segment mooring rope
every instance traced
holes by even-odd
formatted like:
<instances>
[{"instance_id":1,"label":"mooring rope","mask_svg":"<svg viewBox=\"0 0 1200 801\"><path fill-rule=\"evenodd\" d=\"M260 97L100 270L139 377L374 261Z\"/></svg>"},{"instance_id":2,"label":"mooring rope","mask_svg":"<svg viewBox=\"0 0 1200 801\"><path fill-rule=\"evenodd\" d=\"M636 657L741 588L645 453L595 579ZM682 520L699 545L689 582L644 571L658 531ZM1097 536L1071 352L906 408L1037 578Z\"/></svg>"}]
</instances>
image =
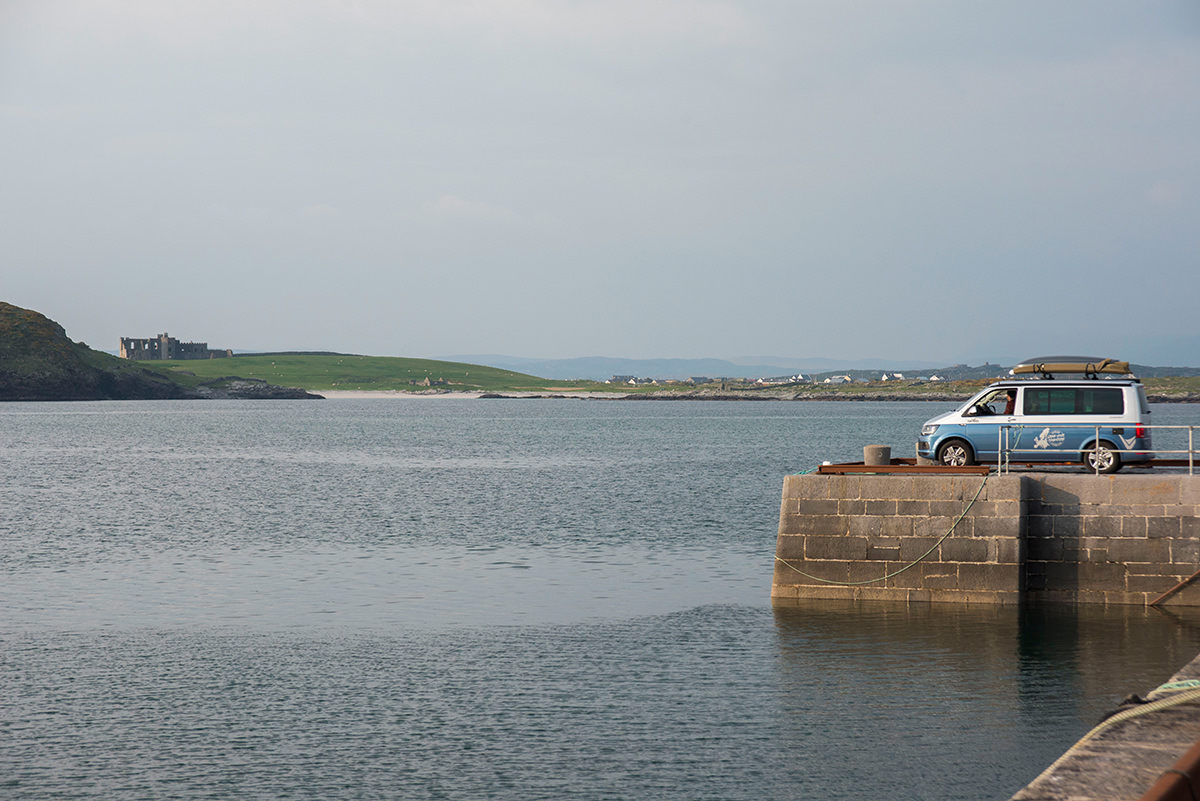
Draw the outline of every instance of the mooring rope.
<instances>
[{"instance_id":1,"label":"mooring rope","mask_svg":"<svg viewBox=\"0 0 1200 801\"><path fill-rule=\"evenodd\" d=\"M969 511L980 496L990 476L989 472L984 477L974 496L958 516L947 532L943 535L924 553L914 561L892 572L875 579L854 582L833 580L817 577L801 570L794 565L776 555L775 559L797 573L809 579L822 583L840 586L861 586L880 582L894 577L910 569L927 558L931 554L954 532L961 521Z\"/></svg>"},{"instance_id":2,"label":"mooring rope","mask_svg":"<svg viewBox=\"0 0 1200 801\"><path fill-rule=\"evenodd\" d=\"M1100 733L1116 724L1148 714L1189 703L1200 701L1200 689L1189 689L1171 696L1146 703L1117 713L1102 721L1087 733L1061 756L1041 773L1035 782L1049 775L1082 746ZM1162 691L1174 685L1168 684L1157 688ZM1191 682L1180 682L1176 685L1187 684Z\"/></svg>"}]
</instances>

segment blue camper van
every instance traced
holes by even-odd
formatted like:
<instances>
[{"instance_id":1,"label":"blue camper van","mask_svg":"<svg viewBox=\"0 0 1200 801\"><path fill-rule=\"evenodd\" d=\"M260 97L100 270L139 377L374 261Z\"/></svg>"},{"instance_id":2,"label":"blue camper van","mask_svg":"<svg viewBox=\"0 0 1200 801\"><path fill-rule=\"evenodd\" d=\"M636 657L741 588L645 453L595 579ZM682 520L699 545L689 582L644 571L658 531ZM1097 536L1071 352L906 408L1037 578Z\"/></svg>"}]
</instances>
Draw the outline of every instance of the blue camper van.
<instances>
[{"instance_id":1,"label":"blue camper van","mask_svg":"<svg viewBox=\"0 0 1200 801\"><path fill-rule=\"evenodd\" d=\"M1090 470L1102 473L1116 472L1124 464L1150 460L1149 408L1143 384L1128 373L1128 363L1082 357L1046 357L1021 363L1011 371L1015 378L992 384L955 411L932 418L924 424L917 445L917 456L945 465L967 465L998 461L1002 449L1013 462L1080 462Z\"/></svg>"}]
</instances>

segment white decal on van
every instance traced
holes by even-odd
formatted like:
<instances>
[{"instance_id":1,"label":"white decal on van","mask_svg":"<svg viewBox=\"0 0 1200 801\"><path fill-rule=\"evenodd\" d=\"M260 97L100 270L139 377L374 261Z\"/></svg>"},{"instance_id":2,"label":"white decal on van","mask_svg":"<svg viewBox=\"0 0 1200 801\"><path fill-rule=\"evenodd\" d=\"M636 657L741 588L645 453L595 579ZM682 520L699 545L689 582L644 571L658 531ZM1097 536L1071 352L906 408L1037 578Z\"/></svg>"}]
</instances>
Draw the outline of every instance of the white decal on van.
<instances>
[{"instance_id":1,"label":"white decal on van","mask_svg":"<svg viewBox=\"0 0 1200 801\"><path fill-rule=\"evenodd\" d=\"M1042 430L1034 440L1034 448L1051 449L1055 449L1062 445L1065 440L1065 433L1060 431L1047 428Z\"/></svg>"},{"instance_id":2,"label":"white decal on van","mask_svg":"<svg viewBox=\"0 0 1200 801\"><path fill-rule=\"evenodd\" d=\"M1132 449L1137 439L1136 435L1131 438L1127 438L1118 434L1120 440L1124 445L1126 450Z\"/></svg>"}]
</instances>

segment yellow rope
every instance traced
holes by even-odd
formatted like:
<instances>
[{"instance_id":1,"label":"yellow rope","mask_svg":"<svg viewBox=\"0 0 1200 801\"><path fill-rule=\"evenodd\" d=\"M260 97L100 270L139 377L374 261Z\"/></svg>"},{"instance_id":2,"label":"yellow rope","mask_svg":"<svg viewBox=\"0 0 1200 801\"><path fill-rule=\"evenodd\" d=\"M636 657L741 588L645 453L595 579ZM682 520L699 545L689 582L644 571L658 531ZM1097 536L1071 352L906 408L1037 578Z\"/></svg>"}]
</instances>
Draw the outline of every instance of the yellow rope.
<instances>
[{"instance_id":1,"label":"yellow rope","mask_svg":"<svg viewBox=\"0 0 1200 801\"><path fill-rule=\"evenodd\" d=\"M1192 702L1200 701L1200 688L1181 692L1172 696L1154 701L1129 709L1119 712L1104 720L1092 729L1038 776L1035 782L1047 776L1057 768L1084 744L1106 729L1118 723L1148 714Z\"/></svg>"},{"instance_id":2,"label":"yellow rope","mask_svg":"<svg viewBox=\"0 0 1200 801\"><path fill-rule=\"evenodd\" d=\"M881 582L899 575L924 560L935 550L954 532L958 525L972 507L981 494L991 473L985 475L983 480L972 499L958 516L948 531L941 537L923 554L915 560L901 568L876 579L854 582L840 581L821 578L805 572L776 555L775 559L799 574L809 579L823 583L840 586L861 586Z\"/></svg>"}]
</instances>

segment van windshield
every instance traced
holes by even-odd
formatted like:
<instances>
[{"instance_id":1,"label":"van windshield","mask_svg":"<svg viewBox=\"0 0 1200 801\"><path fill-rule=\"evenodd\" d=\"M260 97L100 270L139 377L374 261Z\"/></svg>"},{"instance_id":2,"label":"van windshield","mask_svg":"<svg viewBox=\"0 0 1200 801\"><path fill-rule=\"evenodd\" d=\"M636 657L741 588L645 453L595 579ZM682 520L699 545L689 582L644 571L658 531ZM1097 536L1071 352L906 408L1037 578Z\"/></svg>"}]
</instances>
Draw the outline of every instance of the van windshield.
<instances>
[{"instance_id":1,"label":"van windshield","mask_svg":"<svg viewBox=\"0 0 1200 801\"><path fill-rule=\"evenodd\" d=\"M968 416L1009 415L1014 414L1016 390L1009 388L1002 388L987 393L970 405L965 413Z\"/></svg>"}]
</instances>

